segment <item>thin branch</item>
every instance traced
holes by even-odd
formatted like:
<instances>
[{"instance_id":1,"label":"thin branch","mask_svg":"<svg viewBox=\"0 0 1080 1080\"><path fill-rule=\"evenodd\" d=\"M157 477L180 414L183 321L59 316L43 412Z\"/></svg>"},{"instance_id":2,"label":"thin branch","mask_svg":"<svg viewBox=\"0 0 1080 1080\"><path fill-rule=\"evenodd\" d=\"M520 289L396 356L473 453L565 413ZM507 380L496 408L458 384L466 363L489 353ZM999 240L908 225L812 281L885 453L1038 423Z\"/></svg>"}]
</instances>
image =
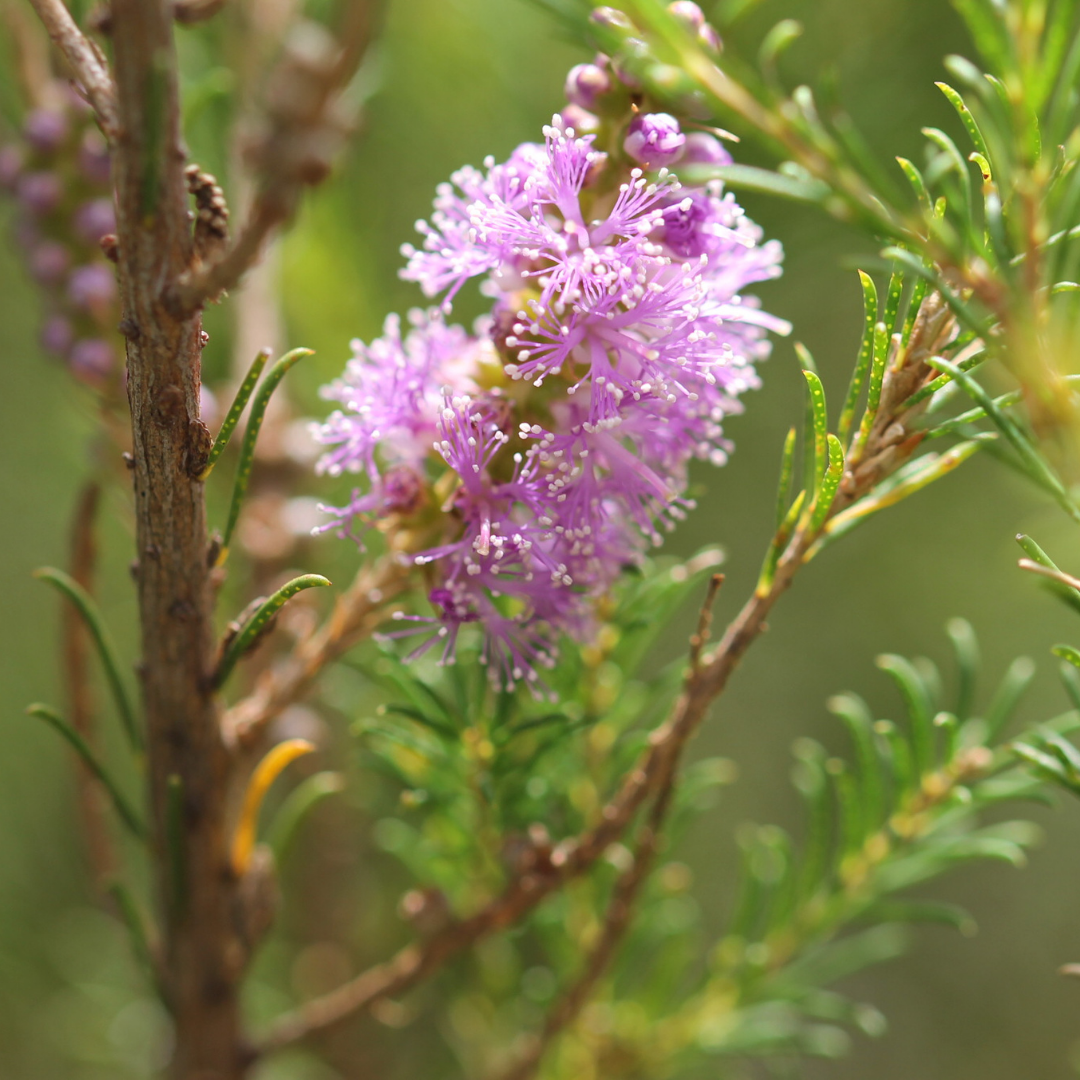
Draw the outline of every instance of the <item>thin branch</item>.
<instances>
[{"instance_id":1,"label":"thin branch","mask_svg":"<svg viewBox=\"0 0 1080 1080\"><path fill-rule=\"evenodd\" d=\"M321 182L328 175L332 162L352 126L352 117L345 114L342 97L369 45L375 31L377 2L347 4L347 17L337 43L313 23L303 24L286 47L285 55L268 82L271 92L267 105L268 129L249 155L260 180L247 220L226 252L191 271L178 284L170 299L175 312L188 315L237 285L243 276L260 258L271 236L292 217L304 188Z\"/></svg>"},{"instance_id":2,"label":"thin branch","mask_svg":"<svg viewBox=\"0 0 1080 1080\"><path fill-rule=\"evenodd\" d=\"M63 55L94 109L105 135L113 142L118 136L120 131L117 110L115 87L107 66L98 50L79 28L62 0L30 0L52 40Z\"/></svg>"},{"instance_id":3,"label":"thin branch","mask_svg":"<svg viewBox=\"0 0 1080 1080\"><path fill-rule=\"evenodd\" d=\"M279 664L262 673L250 695L235 706L225 717L224 724L228 739L244 746L250 745L258 739L268 723L302 695L326 666L344 654L360 640L368 636L387 615L387 607L405 588L408 582L409 568L399 563L393 555L386 555L372 565L363 567L348 589L338 598L333 611L321 627L297 644Z\"/></svg>"},{"instance_id":4,"label":"thin branch","mask_svg":"<svg viewBox=\"0 0 1080 1080\"><path fill-rule=\"evenodd\" d=\"M526 1050L517 1061L499 1076L499 1080L530 1080L536 1074L545 1054L557 1036L575 1021L587 1003L594 989L611 963L622 940L630 925L634 902L647 878L660 845L661 831L672 799L676 771L671 768L641 831L631 865L618 878L609 901L600 935L587 957L578 978L559 999L549 1013L540 1032L530 1038ZM710 595L715 596L715 584L710 590Z\"/></svg>"},{"instance_id":5,"label":"thin branch","mask_svg":"<svg viewBox=\"0 0 1080 1080\"><path fill-rule=\"evenodd\" d=\"M1020 568L1047 578L1061 585L1080 591L1080 580L1054 567L1047 567L1028 559L1022 559L1017 563Z\"/></svg>"},{"instance_id":6,"label":"thin branch","mask_svg":"<svg viewBox=\"0 0 1080 1080\"><path fill-rule=\"evenodd\" d=\"M219 13L225 6L228 0L175 0L173 8L174 17L178 23L185 25L193 25L207 20Z\"/></svg>"}]
</instances>

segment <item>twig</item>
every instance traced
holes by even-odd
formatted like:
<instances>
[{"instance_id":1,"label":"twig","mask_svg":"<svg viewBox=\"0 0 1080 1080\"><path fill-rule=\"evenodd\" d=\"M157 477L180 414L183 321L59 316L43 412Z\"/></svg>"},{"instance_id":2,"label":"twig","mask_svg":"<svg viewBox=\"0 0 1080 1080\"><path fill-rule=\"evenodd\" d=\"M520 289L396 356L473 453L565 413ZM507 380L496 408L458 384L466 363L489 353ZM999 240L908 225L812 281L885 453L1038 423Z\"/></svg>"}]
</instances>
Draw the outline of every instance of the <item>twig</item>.
<instances>
[{"instance_id":1,"label":"twig","mask_svg":"<svg viewBox=\"0 0 1080 1080\"><path fill-rule=\"evenodd\" d=\"M297 644L279 664L262 673L250 695L235 706L223 719L227 739L243 746L249 746L257 740L268 723L302 695L325 667L370 633L386 615L387 607L407 586L409 568L387 554L370 566L363 567L348 589L338 598L333 611L321 627Z\"/></svg>"},{"instance_id":2,"label":"twig","mask_svg":"<svg viewBox=\"0 0 1080 1080\"><path fill-rule=\"evenodd\" d=\"M115 88L107 66L100 53L79 28L62 0L30 0L52 40L63 55L94 109L105 135L113 142L120 134Z\"/></svg>"},{"instance_id":3,"label":"twig","mask_svg":"<svg viewBox=\"0 0 1080 1080\"><path fill-rule=\"evenodd\" d=\"M1017 563L1020 568L1044 577L1073 589L1080 590L1080 580L1056 568L1043 566L1029 559L1022 559Z\"/></svg>"},{"instance_id":4,"label":"twig","mask_svg":"<svg viewBox=\"0 0 1080 1080\"><path fill-rule=\"evenodd\" d=\"M208 20L218 13L225 7L227 0L175 0L173 7L174 17L178 23L185 25L193 25Z\"/></svg>"},{"instance_id":5,"label":"twig","mask_svg":"<svg viewBox=\"0 0 1080 1080\"><path fill-rule=\"evenodd\" d=\"M712 622L713 610L716 598L725 578L723 574L718 573L711 576L706 597L700 611L697 627L690 639L690 664L692 670L696 670L700 667L701 652L708 640Z\"/></svg>"},{"instance_id":6,"label":"twig","mask_svg":"<svg viewBox=\"0 0 1080 1080\"><path fill-rule=\"evenodd\" d=\"M669 808L674 789L675 770L671 769L653 804L647 821L641 830L632 863L618 878L609 901L599 938L588 955L578 978L559 999L549 1013L540 1032L530 1038L526 1049L519 1059L499 1076L499 1080L532 1080L553 1040L575 1020L587 1003L592 992L610 964L630 924L634 901L647 878L659 846L661 830ZM709 590L715 596L715 586Z\"/></svg>"},{"instance_id":7,"label":"twig","mask_svg":"<svg viewBox=\"0 0 1080 1080\"><path fill-rule=\"evenodd\" d=\"M71 724L89 745L94 745L94 706L89 667L87 630L76 608L65 601L62 605L62 667ZM105 808L97 781L85 764L80 762L78 769L78 792L80 819L95 885L104 893L113 874L115 859L105 817ZM88 592L92 592L96 557L95 524L100 488L94 480L84 485L78 496L70 534L70 572L73 579Z\"/></svg>"},{"instance_id":8,"label":"twig","mask_svg":"<svg viewBox=\"0 0 1080 1080\"><path fill-rule=\"evenodd\" d=\"M341 99L374 34L376 3L368 2L347 5L348 16L338 44L314 24L303 24L286 47L285 56L268 83L272 89L268 130L251 152L252 163L261 180L247 219L229 249L185 275L170 295L170 304L178 314L190 314L238 284L246 271L258 261L271 235L293 215L303 188L323 181L352 123L342 112Z\"/></svg>"}]
</instances>

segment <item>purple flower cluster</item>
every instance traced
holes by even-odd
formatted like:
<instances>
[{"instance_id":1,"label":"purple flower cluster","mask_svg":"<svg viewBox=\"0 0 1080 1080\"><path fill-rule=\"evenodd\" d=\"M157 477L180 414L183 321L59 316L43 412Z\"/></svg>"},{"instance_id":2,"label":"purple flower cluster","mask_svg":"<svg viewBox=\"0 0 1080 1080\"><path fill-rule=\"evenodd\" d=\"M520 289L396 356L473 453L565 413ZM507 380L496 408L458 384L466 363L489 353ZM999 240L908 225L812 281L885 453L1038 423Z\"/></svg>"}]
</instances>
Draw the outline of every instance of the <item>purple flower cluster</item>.
<instances>
[{"instance_id":1,"label":"purple flower cluster","mask_svg":"<svg viewBox=\"0 0 1080 1080\"><path fill-rule=\"evenodd\" d=\"M484 631L484 657L503 686L538 681L537 669L551 664L558 633L585 638L593 628L596 599L686 512L687 463L696 458L722 465L730 448L722 433L722 419L741 410L739 395L759 384L754 365L770 351L766 331L786 332L787 324L763 312L743 288L778 275L782 249L768 241L717 180L688 189L664 166L647 175L639 166L695 148L695 161L730 160L711 134L683 132L672 116L637 113L625 128L624 156L608 155L555 116L542 145L524 144L504 163L463 169L438 190L432 222L418 224L423 246L404 248L409 263L403 273L430 297L446 294L441 307L412 314L408 332L391 316L380 339L353 345L355 357L323 394L341 406L315 433L329 448L320 465L329 474L362 473L367 479L347 506L332 510L335 529L390 523L409 560L425 573L434 616L408 616L404 633L425 632L419 653L442 639L442 662L452 662L461 625L477 621ZM445 321L455 294L473 277L494 306L470 333ZM604 80L580 71L571 77L576 86L604 87Z\"/></svg>"},{"instance_id":2,"label":"purple flower cluster","mask_svg":"<svg viewBox=\"0 0 1080 1080\"><path fill-rule=\"evenodd\" d=\"M118 319L116 274L102 254L100 240L115 230L110 181L109 153L86 104L64 85L56 84L49 106L35 108L27 115L20 140L0 146L0 185L12 194L19 211L15 224L15 240L23 252L30 273L46 298L46 312L41 332L42 344L47 351L64 359L77 377L98 386L117 374L116 324Z\"/></svg>"}]
</instances>

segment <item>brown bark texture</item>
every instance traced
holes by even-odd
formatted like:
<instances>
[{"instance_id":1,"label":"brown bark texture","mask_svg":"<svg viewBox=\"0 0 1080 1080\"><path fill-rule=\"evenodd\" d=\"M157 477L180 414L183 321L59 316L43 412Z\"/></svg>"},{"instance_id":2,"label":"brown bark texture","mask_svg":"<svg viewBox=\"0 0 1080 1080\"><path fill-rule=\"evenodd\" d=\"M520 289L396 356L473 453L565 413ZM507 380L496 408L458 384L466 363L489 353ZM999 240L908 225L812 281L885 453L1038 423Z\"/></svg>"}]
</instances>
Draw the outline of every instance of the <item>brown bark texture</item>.
<instances>
[{"instance_id":1,"label":"brown bark texture","mask_svg":"<svg viewBox=\"0 0 1080 1080\"><path fill-rule=\"evenodd\" d=\"M146 728L154 862L163 917L163 981L175 1022L176 1044L173 1073L180 1080L229 1080L243 1073L237 994L243 958L234 911L237 892L227 857L226 812L230 765L209 680L214 642L203 488L197 477L211 438L199 417L201 313L175 316L163 300L167 290L190 265L192 253L176 84L171 11L168 0L114 0L112 19L119 126L114 162L118 217L119 263L133 440L133 472L137 528L137 578L142 630L141 676Z\"/></svg>"}]
</instances>

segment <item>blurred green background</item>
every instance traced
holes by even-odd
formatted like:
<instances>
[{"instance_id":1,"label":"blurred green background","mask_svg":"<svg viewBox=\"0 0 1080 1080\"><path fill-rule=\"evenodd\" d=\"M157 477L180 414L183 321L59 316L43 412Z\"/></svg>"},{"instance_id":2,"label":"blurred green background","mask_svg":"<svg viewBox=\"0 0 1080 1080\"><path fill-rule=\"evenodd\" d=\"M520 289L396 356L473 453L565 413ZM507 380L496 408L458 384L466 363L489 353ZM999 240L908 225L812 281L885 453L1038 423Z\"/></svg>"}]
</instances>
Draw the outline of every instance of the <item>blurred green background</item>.
<instances>
[{"instance_id":1,"label":"blurred green background","mask_svg":"<svg viewBox=\"0 0 1080 1080\"><path fill-rule=\"evenodd\" d=\"M9 243L0 248L0 405L3 615L0 624L0 1070L4 1080L149 1076L161 1054L160 1015L141 993L119 928L93 906L80 847L70 761L54 738L21 713L29 700L62 700L55 658L58 606L28 574L36 565L64 562L67 519L84 470L92 417L91 400L37 348L38 301ZM808 568L779 608L695 746L695 753L724 754L739 762L740 779L719 807L698 824L680 856L692 865L706 921L719 927L730 899L736 827L743 821L777 822L798 830L798 808L788 781L791 740L806 733L841 751L845 744L823 701L843 688L864 694L880 716L895 715L900 703L872 660L882 651L927 655L948 665L944 621L961 614L975 624L992 681L1021 652L1038 660L1039 676L1020 713L1033 722L1065 709L1048 648L1080 634L1065 612L1016 569L1015 532L1030 532L1068 568L1075 539L1060 514L991 460L976 460L929 491L872 521ZM340 371L350 338L377 336L384 314L422 302L414 288L398 281L399 246L428 211L434 186L457 167L533 139L560 102L564 72L586 56L525 0L396 0L372 70L377 83L360 135L334 179L310 198L282 253L289 343L317 349L313 362L297 370L298 397L314 411L317 385ZM1023 872L992 864L959 871L929 891L970 908L981 928L971 940L936 926L920 931L909 958L861 976L850 991L884 1009L891 1027L882 1040L859 1037L846 1061L809 1064L800 1075L841 1080L1020 1080L1069 1077L1080 1071L1080 986L1056 974L1059 964L1080 958L1080 805L1032 810L1048 838ZM933 85L946 52L971 52L956 18L944 0L767 0L727 41L749 57L767 26L781 17L800 18L807 32L787 61L790 79L811 81L835 65L844 101L882 158L919 155L923 124L952 129L954 118ZM714 541L729 553L719 614L731 615L753 584L770 526L782 433L799 417L801 381L790 342L780 342L763 371L764 387L726 428L738 447L727 468L697 474L708 492L671 547L685 554ZM841 392L860 329L860 294L852 266L872 248L814 211L747 195L743 205L787 250L785 277L759 290L768 309L792 321L835 394ZM301 1059L276 1074L303 1077L401 1076L455 1074L446 1058L424 1059L417 1033L388 1031L366 1021L365 1050L347 1074ZM135 607L126 568L130 546L121 497L113 494L103 519L104 608L131 655ZM305 568L322 571L354 556L330 537L309 549ZM219 317L206 358L211 371L227 368L227 334ZM375 940L369 956L385 955L391 943ZM742 147L742 160L764 161L752 146Z\"/></svg>"}]
</instances>

